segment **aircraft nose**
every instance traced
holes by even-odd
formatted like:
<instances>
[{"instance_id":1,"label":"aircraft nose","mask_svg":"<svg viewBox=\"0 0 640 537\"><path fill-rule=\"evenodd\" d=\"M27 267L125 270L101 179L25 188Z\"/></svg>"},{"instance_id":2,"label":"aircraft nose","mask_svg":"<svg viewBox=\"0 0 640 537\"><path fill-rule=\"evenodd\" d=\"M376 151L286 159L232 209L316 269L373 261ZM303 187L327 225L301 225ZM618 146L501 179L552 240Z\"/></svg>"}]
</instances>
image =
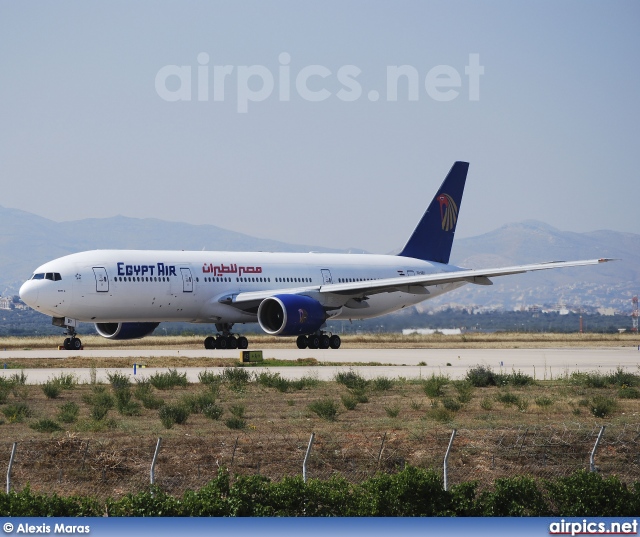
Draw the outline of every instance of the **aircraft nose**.
<instances>
[{"instance_id":1,"label":"aircraft nose","mask_svg":"<svg viewBox=\"0 0 640 537\"><path fill-rule=\"evenodd\" d=\"M19 295L22 301L31 307L35 307L37 303L38 297L38 286L31 281L26 281L21 287L19 291Z\"/></svg>"}]
</instances>

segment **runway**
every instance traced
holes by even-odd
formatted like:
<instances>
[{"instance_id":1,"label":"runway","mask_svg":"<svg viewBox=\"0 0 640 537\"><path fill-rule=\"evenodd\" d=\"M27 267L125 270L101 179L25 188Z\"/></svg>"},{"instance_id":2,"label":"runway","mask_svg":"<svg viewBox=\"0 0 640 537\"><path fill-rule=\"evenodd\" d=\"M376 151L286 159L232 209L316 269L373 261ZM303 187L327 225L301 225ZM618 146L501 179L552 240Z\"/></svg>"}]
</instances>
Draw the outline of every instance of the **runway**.
<instances>
[{"instance_id":1,"label":"runway","mask_svg":"<svg viewBox=\"0 0 640 537\"><path fill-rule=\"evenodd\" d=\"M620 368L635 373L639 373L640 351L637 347L589 348L523 349L353 349L325 350L265 349L263 353L265 359L271 358L294 361L300 358L315 358L322 365L293 367L269 367L268 371L280 373L283 378L295 379L310 375L322 380L331 380L340 371L355 369L365 378L385 377L414 379L427 378L433 375L446 375L453 379L463 379L469 369L477 365L485 365L497 372L521 371L539 380L550 380L570 374L575 371L589 372L598 371L605 373ZM107 382L107 374L117 371L134 377L134 364L140 364L153 357L210 358L231 358L239 359L240 351L234 350L117 349L109 350L101 349L80 351L36 350L0 350L0 364L9 359L52 358L63 360L68 357L77 356L96 359L98 382ZM25 367L28 384L40 384L61 373L72 373L82 382L90 382L90 368L64 368L32 369ZM100 358L124 358L131 359L131 368L100 368ZM178 372L186 372L189 382L198 382L198 374L207 367L177 367ZM135 377L147 376L167 368L136 367ZM15 373L15 369L0 369L0 376L8 377ZM251 366L257 371L263 370L263 366Z\"/></svg>"}]
</instances>

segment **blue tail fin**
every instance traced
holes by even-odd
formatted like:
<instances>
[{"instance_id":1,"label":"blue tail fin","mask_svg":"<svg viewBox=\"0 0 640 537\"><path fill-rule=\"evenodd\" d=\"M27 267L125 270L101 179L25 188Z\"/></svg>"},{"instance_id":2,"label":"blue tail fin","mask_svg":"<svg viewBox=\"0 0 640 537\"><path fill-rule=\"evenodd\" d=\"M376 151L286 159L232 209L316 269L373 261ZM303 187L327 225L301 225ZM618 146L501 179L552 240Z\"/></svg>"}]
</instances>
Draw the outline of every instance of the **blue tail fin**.
<instances>
[{"instance_id":1,"label":"blue tail fin","mask_svg":"<svg viewBox=\"0 0 640 537\"><path fill-rule=\"evenodd\" d=\"M448 264L465 184L469 163L456 161L403 249L398 255L408 257Z\"/></svg>"}]
</instances>

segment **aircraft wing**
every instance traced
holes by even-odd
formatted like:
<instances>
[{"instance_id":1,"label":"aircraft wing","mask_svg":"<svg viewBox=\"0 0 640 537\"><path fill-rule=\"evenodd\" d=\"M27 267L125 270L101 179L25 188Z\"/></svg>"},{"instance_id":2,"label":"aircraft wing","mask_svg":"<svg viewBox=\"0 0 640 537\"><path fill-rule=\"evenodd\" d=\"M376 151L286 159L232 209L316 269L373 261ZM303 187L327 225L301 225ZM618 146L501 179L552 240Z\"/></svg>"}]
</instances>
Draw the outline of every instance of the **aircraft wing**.
<instances>
[{"instance_id":1,"label":"aircraft wing","mask_svg":"<svg viewBox=\"0 0 640 537\"><path fill-rule=\"evenodd\" d=\"M424 286L437 285L458 282L463 282L481 285L493 285L489 278L550 269L600 264L614 259L601 258L589 260L571 261L559 261L497 268L479 269L464 269L448 267L454 269L436 273L414 276L407 276L347 283L328 284L296 288L276 289L253 292L246 292L224 297L219 301L232 305L236 305L243 309L251 303L257 303L266 298L279 294L289 294L326 293L342 295L346 297L358 297L380 293L400 291L417 294L429 294Z\"/></svg>"}]
</instances>

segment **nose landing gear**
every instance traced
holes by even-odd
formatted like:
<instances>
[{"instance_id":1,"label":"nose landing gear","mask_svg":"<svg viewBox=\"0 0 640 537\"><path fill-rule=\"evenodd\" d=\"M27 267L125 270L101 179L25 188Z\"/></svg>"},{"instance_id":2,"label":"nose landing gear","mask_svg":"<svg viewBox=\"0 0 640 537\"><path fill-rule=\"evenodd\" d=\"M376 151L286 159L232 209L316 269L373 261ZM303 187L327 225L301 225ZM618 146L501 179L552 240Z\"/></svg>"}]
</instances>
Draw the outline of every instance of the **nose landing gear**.
<instances>
[{"instance_id":1,"label":"nose landing gear","mask_svg":"<svg viewBox=\"0 0 640 537\"><path fill-rule=\"evenodd\" d=\"M59 347L59 349L70 350L79 350L83 349L81 340L77 337L75 329L78 321L74 319L64 317L62 318L57 318L55 316L52 320L52 324L66 329L64 335L70 336L64 339L63 345Z\"/></svg>"}]
</instances>

